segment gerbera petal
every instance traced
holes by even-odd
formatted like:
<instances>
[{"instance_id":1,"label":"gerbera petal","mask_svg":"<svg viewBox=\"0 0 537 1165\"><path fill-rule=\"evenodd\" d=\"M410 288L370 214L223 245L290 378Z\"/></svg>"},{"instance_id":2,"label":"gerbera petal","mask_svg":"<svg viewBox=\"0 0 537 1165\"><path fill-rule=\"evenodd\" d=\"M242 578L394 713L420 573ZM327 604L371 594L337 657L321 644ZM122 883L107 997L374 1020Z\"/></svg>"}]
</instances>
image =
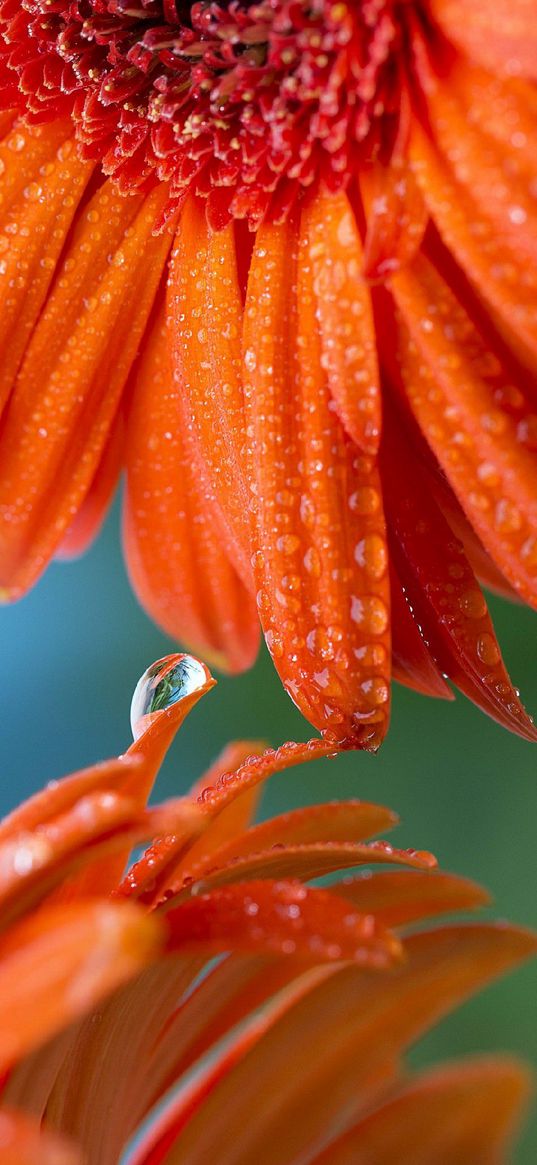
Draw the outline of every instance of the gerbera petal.
<instances>
[{"instance_id":1,"label":"gerbera petal","mask_svg":"<svg viewBox=\"0 0 537 1165\"><path fill-rule=\"evenodd\" d=\"M326 977L301 997L294 1007L284 1011L257 1041L220 1054L220 1064L212 1062L210 1070L170 1103L154 1126L144 1146L134 1158L137 1164L197 1165L217 1158L219 1165L246 1165L254 1159L260 1165L273 1165L274 1144L278 1145L278 1165L288 1165L321 1149L329 1136L340 1132L342 1115L348 1122L370 1098L372 1090L407 1045L436 1020L490 980L535 951L535 940L522 930L484 925L446 927L411 936L404 944L408 960L386 975L348 967ZM274 1091L274 1080L286 1079L285 1091ZM254 1110L257 1120L248 1119Z\"/></svg>"},{"instance_id":2,"label":"gerbera petal","mask_svg":"<svg viewBox=\"0 0 537 1165\"><path fill-rule=\"evenodd\" d=\"M401 927L418 920L444 913L469 909L489 904L489 896L480 886L466 879L438 870L418 871L398 870L372 873L344 879L338 886L338 892L349 900L363 913L372 913L390 927Z\"/></svg>"},{"instance_id":3,"label":"gerbera petal","mask_svg":"<svg viewBox=\"0 0 537 1165\"><path fill-rule=\"evenodd\" d=\"M45 567L89 489L116 412L119 399L147 321L170 245L169 235L152 236L156 218L165 196L159 188L147 197L123 198L105 183L80 215L52 290L28 348L12 397L0 438L0 536L1 580L8 598L18 598ZM128 318L128 330L122 324Z\"/></svg>"},{"instance_id":4,"label":"gerbera petal","mask_svg":"<svg viewBox=\"0 0 537 1165\"><path fill-rule=\"evenodd\" d=\"M360 188L364 204L367 225L364 247L363 276L372 282L382 281L412 260L421 243L429 217L427 208L418 184L404 157L390 161L390 165L382 165L378 162L360 174Z\"/></svg>"},{"instance_id":5,"label":"gerbera petal","mask_svg":"<svg viewBox=\"0 0 537 1165\"><path fill-rule=\"evenodd\" d=\"M203 889L243 880L262 877L281 878L294 878L307 881L344 869L365 865L397 863L420 869L428 869L436 865L436 859L427 851L401 850L384 841L379 841L368 844L336 842L321 842L299 845L274 845L270 848L220 862L215 854L213 867L205 870L196 870L192 876L201 883Z\"/></svg>"},{"instance_id":6,"label":"gerbera petal","mask_svg":"<svg viewBox=\"0 0 537 1165\"><path fill-rule=\"evenodd\" d=\"M527 1071L513 1060L490 1058L459 1062L430 1070L400 1089L388 1102L362 1121L313 1161L315 1165L354 1165L359 1159L371 1165L435 1165L496 1165L504 1156L530 1090Z\"/></svg>"},{"instance_id":7,"label":"gerbera petal","mask_svg":"<svg viewBox=\"0 0 537 1165\"><path fill-rule=\"evenodd\" d=\"M166 632L191 646L224 671L238 672L253 664L259 645L259 624L255 602L240 580L216 528L213 509L208 508L180 409L180 389L172 376L165 321L160 312L145 343L136 376L132 407L128 418L127 475L124 524L124 540L131 582L143 605Z\"/></svg>"},{"instance_id":8,"label":"gerbera petal","mask_svg":"<svg viewBox=\"0 0 537 1165\"><path fill-rule=\"evenodd\" d=\"M189 955L196 952L211 953L228 950L258 953L289 954L315 962L347 960L363 965L377 967L389 965L401 955L400 943L383 926L377 927L374 917L349 913L348 903L332 892L306 887L295 881L261 881L253 880L200 893L177 906L167 906L164 913L169 930L168 951L180 949Z\"/></svg>"},{"instance_id":9,"label":"gerbera petal","mask_svg":"<svg viewBox=\"0 0 537 1165\"><path fill-rule=\"evenodd\" d=\"M192 436L193 472L200 478L207 493L226 548L246 584L251 585L251 561L249 501L244 469L244 410L241 377L241 335L243 310L237 272L237 262L233 228L229 225L214 233L208 225L203 204L191 197L183 209L176 234L168 284L168 319L173 372L179 386L184 422Z\"/></svg>"},{"instance_id":10,"label":"gerbera petal","mask_svg":"<svg viewBox=\"0 0 537 1165\"><path fill-rule=\"evenodd\" d=\"M52 1035L86 1012L102 998L132 976L156 956L162 937L162 929L158 919L147 915L130 903L115 904L99 901L47 908L10 930L9 943L2 942L2 960L0 964L0 1067L4 1070Z\"/></svg>"},{"instance_id":11,"label":"gerbera petal","mask_svg":"<svg viewBox=\"0 0 537 1165\"><path fill-rule=\"evenodd\" d=\"M408 598L427 645L438 665L469 698L505 727L532 741L537 740L537 731L521 703L504 667L485 599L461 547L420 476L419 464L407 444L403 428L385 425L383 453L383 479L385 503L392 536L392 549L398 574L408 594Z\"/></svg>"},{"instance_id":12,"label":"gerbera petal","mask_svg":"<svg viewBox=\"0 0 537 1165\"><path fill-rule=\"evenodd\" d=\"M54 1132L44 1129L40 1121L27 1115L3 1107L0 1113L0 1165L82 1165L82 1158L79 1150Z\"/></svg>"},{"instance_id":13,"label":"gerbera petal","mask_svg":"<svg viewBox=\"0 0 537 1165\"><path fill-rule=\"evenodd\" d=\"M344 192L337 195L319 193L303 212L302 227L308 255L313 271L313 289L316 299L316 316L321 339L321 358L337 413L346 431L365 453L377 453L381 429L381 400L373 318L370 293L362 274L363 257L360 237L351 206Z\"/></svg>"},{"instance_id":14,"label":"gerbera petal","mask_svg":"<svg viewBox=\"0 0 537 1165\"><path fill-rule=\"evenodd\" d=\"M498 373L494 359L492 376L485 371L492 363L477 332L442 277L424 257L420 257L409 271L396 275L391 287L405 324L399 331L399 360L402 383L413 412L475 530L498 567L527 602L537 606L537 554L531 559L537 522L537 460L518 440L516 422L504 411L495 406L494 394Z\"/></svg>"},{"instance_id":15,"label":"gerbera petal","mask_svg":"<svg viewBox=\"0 0 537 1165\"><path fill-rule=\"evenodd\" d=\"M443 678L430 653L413 615L403 588L392 563L390 568L392 620L392 674L394 679L426 695L449 700L454 700L453 693Z\"/></svg>"},{"instance_id":16,"label":"gerbera petal","mask_svg":"<svg viewBox=\"0 0 537 1165\"><path fill-rule=\"evenodd\" d=\"M430 7L433 16L450 40L469 57L492 71L503 73L507 76L526 76L537 79L537 35L533 0L494 0L494 21L490 19L491 11L487 0L473 0L471 7L462 0L430 0Z\"/></svg>"},{"instance_id":17,"label":"gerbera petal","mask_svg":"<svg viewBox=\"0 0 537 1165\"><path fill-rule=\"evenodd\" d=\"M57 552L57 557L68 560L82 555L96 538L100 530L118 483L123 464L125 439L125 423L122 413L118 413L113 423L99 463L88 491L74 522L65 535Z\"/></svg>"},{"instance_id":18,"label":"gerbera petal","mask_svg":"<svg viewBox=\"0 0 537 1165\"><path fill-rule=\"evenodd\" d=\"M42 128L28 127L17 122L0 144L0 414L7 401L29 337L44 302L72 221L93 168L93 164L80 162L74 147L72 122L60 121Z\"/></svg>"},{"instance_id":19,"label":"gerbera petal","mask_svg":"<svg viewBox=\"0 0 537 1165\"><path fill-rule=\"evenodd\" d=\"M416 124L411 143L411 162L426 203L443 239L487 306L490 318L516 357L534 372L537 366L537 329L534 316L534 307L537 284L533 266L522 251L515 249L505 234L500 234L494 221L488 216L484 207L474 201L469 190L456 180L450 167L425 133Z\"/></svg>"},{"instance_id":20,"label":"gerbera petal","mask_svg":"<svg viewBox=\"0 0 537 1165\"><path fill-rule=\"evenodd\" d=\"M356 747L377 748L387 727L389 702L389 584L379 476L372 459L353 449L334 412L322 362L308 237L303 233L299 249L297 230L288 223L280 227L266 224L258 233L251 265L245 316L244 349L250 480L255 502L254 526L257 549L254 561L260 615L268 646L286 688L311 723Z\"/></svg>"}]
</instances>

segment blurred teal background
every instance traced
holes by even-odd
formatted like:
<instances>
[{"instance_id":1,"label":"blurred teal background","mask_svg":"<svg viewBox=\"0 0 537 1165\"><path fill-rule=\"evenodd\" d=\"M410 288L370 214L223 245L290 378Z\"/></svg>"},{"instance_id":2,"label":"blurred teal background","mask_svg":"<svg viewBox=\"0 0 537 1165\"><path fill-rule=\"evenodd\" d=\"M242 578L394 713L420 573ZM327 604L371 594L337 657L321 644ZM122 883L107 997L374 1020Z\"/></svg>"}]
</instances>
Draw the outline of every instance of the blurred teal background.
<instances>
[{"instance_id":1,"label":"blurred teal background","mask_svg":"<svg viewBox=\"0 0 537 1165\"><path fill-rule=\"evenodd\" d=\"M400 814L402 824L393 837L397 845L433 849L443 866L476 879L488 887L495 900L495 914L523 924L537 926L535 891L537 813L537 749L507 734L461 698L453 704L427 700L396 686L391 732L378 757L354 754L300 768L275 778L266 793L262 811L271 814L300 803L350 796L386 803ZM149 663L172 650L174 645L149 622L130 592L121 558L116 508L94 549L79 562L54 565L32 594L16 606L0 610L3 659L1 701L1 808L3 813L48 780L123 750L129 744L129 709L132 689ZM280 687L269 659L263 653L253 674L221 682L188 719L162 771L157 791L160 798L186 789L229 738L236 737L266 738L270 744L308 737L307 727ZM479 1050L500 1049L517 1051L535 1064L537 1058L536 965L503 980L442 1024L412 1056L419 1063ZM509 669L530 711L537 714L537 615L491 598L491 605ZM537 1157L537 1122L532 1123L516 1155L517 1165L533 1165Z\"/></svg>"}]
</instances>

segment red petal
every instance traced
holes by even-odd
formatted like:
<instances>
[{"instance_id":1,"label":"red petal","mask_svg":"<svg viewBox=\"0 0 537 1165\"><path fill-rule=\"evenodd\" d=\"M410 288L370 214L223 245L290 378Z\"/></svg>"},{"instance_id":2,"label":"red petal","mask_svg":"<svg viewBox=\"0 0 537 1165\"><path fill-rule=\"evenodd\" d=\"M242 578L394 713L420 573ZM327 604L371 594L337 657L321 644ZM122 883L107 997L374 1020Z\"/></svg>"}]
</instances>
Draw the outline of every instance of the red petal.
<instances>
[{"instance_id":1,"label":"red petal","mask_svg":"<svg viewBox=\"0 0 537 1165\"><path fill-rule=\"evenodd\" d=\"M392 562L390 567L392 618L392 674L394 679L426 695L453 701L453 694L443 678L426 646L424 639L414 618L408 601Z\"/></svg>"},{"instance_id":2,"label":"red petal","mask_svg":"<svg viewBox=\"0 0 537 1165\"><path fill-rule=\"evenodd\" d=\"M532 741L537 740L537 732L522 706L505 670L485 600L462 549L421 478L419 464L407 446L403 427L385 425L383 476L385 505L393 534L392 550L396 567L429 650L440 667L470 699L505 727Z\"/></svg>"},{"instance_id":3,"label":"red petal","mask_svg":"<svg viewBox=\"0 0 537 1165\"><path fill-rule=\"evenodd\" d=\"M254 662L259 642L259 624L254 600L246 590L233 567L215 525L213 510L207 506L181 418L180 403L181 391L172 377L165 324L161 313L145 343L134 386L134 396L128 424L127 479L124 536L130 578L142 604L165 631L189 645L224 671L242 671Z\"/></svg>"},{"instance_id":4,"label":"red petal","mask_svg":"<svg viewBox=\"0 0 537 1165\"><path fill-rule=\"evenodd\" d=\"M249 881L199 894L177 906L164 909L169 929L168 949L192 953L198 951L206 953L228 950L290 955L316 963L325 961L346 960L373 967L387 966L400 955L399 943L385 928L377 926L373 917L349 913L348 905L332 892L304 887L300 883L288 881L271 882Z\"/></svg>"}]
</instances>

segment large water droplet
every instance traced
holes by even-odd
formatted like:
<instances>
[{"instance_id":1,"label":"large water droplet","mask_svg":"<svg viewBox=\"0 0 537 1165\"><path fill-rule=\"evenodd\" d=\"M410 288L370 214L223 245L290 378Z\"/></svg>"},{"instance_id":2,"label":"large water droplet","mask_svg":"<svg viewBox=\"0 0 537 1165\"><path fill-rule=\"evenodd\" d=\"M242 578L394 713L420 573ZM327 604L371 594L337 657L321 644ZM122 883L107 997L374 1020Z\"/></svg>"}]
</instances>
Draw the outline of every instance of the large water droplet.
<instances>
[{"instance_id":1,"label":"large water droplet","mask_svg":"<svg viewBox=\"0 0 537 1165\"><path fill-rule=\"evenodd\" d=\"M133 737L136 741L148 726L147 716L165 710L205 685L209 677L206 667L194 657L187 654L175 654L163 658L150 665L138 682L133 695L130 714Z\"/></svg>"}]
</instances>

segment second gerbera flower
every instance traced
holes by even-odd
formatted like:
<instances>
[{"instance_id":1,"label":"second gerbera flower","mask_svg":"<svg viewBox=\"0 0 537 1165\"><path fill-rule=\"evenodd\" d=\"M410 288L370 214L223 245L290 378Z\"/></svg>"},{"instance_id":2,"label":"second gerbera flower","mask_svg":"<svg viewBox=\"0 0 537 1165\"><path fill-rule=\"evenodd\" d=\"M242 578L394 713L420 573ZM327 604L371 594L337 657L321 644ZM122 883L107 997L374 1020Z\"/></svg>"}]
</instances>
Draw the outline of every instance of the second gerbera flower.
<instances>
[{"instance_id":1,"label":"second gerbera flower","mask_svg":"<svg viewBox=\"0 0 537 1165\"><path fill-rule=\"evenodd\" d=\"M534 166L525 148L535 133L536 105L526 78L534 72L527 5L499 9L498 34L486 44L475 10L460 29L457 4L285 2L175 5L108 3L14 5L2 0L4 114L1 185L4 235L1 379L5 411L0 440L1 581L8 599L23 594L55 552L81 550L99 524L124 458L127 465L126 545L133 583L145 606L164 627L236 671L252 663L258 643L258 615L285 687L313 725L350 745L375 748L387 729L391 675L431 695L449 697L444 674L502 724L532 740L536 733L505 673L476 573L483 581L535 604L537 501L533 372L536 364Z\"/></svg>"}]
</instances>

